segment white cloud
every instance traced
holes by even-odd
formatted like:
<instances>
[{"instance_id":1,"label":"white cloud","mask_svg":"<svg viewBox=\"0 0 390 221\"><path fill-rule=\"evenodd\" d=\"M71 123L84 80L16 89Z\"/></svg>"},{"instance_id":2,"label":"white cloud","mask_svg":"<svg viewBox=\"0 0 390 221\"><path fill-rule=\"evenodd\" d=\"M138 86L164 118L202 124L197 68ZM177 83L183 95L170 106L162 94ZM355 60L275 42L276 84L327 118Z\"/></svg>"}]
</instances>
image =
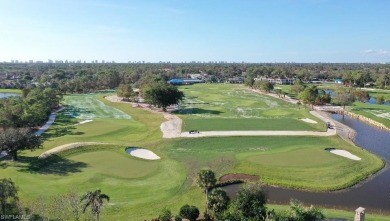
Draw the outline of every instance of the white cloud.
<instances>
[{"instance_id":1,"label":"white cloud","mask_svg":"<svg viewBox=\"0 0 390 221\"><path fill-rule=\"evenodd\" d=\"M363 54L378 55L390 55L390 52L388 50L380 49L377 50L373 49L369 49L361 51Z\"/></svg>"}]
</instances>

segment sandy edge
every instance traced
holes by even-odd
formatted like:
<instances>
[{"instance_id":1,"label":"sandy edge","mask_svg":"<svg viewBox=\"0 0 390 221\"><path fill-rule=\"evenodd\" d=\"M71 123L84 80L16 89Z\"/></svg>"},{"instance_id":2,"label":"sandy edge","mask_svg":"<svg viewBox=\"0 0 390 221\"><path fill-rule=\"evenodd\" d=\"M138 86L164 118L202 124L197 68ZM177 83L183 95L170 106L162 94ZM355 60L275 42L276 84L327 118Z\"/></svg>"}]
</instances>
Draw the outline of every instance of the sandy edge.
<instances>
[{"instance_id":1,"label":"sandy edge","mask_svg":"<svg viewBox=\"0 0 390 221\"><path fill-rule=\"evenodd\" d=\"M317 124L317 121L311 120L313 119L306 118L302 119L299 119L305 122L313 124Z\"/></svg>"},{"instance_id":2,"label":"sandy edge","mask_svg":"<svg viewBox=\"0 0 390 221\"><path fill-rule=\"evenodd\" d=\"M86 123L94 121L90 119L89 120L85 120L80 122L75 125L78 125L85 124Z\"/></svg>"},{"instance_id":3,"label":"sandy edge","mask_svg":"<svg viewBox=\"0 0 390 221\"><path fill-rule=\"evenodd\" d=\"M56 147L42 153L38 158L40 159L44 159L48 157L53 154L56 154L63 151L72 149L85 146L96 145L107 144L109 143L93 142L79 142L75 143L72 143L59 146Z\"/></svg>"},{"instance_id":4,"label":"sandy edge","mask_svg":"<svg viewBox=\"0 0 390 221\"><path fill-rule=\"evenodd\" d=\"M150 105L145 103L136 103L132 102L122 101L122 98L119 97L115 95L110 95L112 96L107 96L104 98L112 102L123 103L131 104L133 108L140 108L148 111L154 113L162 114L167 121L163 122L160 126L160 130L161 130L163 134L163 138L176 138L181 136L182 120L178 117L177 116L170 113L170 112L174 110L172 108L168 108L168 112L164 112L152 109Z\"/></svg>"},{"instance_id":5,"label":"sandy edge","mask_svg":"<svg viewBox=\"0 0 390 221\"><path fill-rule=\"evenodd\" d=\"M330 150L329 152L333 154L335 154L343 157L348 158L352 160L356 160L357 161L361 160L361 158L349 152L350 151L335 149L337 150Z\"/></svg>"},{"instance_id":6,"label":"sandy edge","mask_svg":"<svg viewBox=\"0 0 390 221\"><path fill-rule=\"evenodd\" d=\"M127 147L126 152L132 156L139 158L145 159L148 160L158 160L161 158L158 155L151 151L146 149L138 148L128 148Z\"/></svg>"}]
</instances>

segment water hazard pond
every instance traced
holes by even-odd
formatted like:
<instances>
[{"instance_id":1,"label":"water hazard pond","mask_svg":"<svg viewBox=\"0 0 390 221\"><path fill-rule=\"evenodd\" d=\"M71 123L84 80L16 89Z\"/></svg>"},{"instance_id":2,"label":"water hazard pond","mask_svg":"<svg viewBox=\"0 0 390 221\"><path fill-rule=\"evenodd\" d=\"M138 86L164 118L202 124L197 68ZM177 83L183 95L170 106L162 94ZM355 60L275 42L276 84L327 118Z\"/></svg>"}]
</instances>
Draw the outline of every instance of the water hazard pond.
<instances>
[{"instance_id":1,"label":"water hazard pond","mask_svg":"<svg viewBox=\"0 0 390 221\"><path fill-rule=\"evenodd\" d=\"M309 192L283 188L271 187L266 187L269 195L269 203L275 203L288 204L292 198L302 201L306 204L312 204L332 208L344 209L352 211L361 206L366 208L371 211L381 212L390 214L390 169L387 168L372 178L358 185L346 190L331 192ZM344 121L340 115L333 115L334 119L343 123L354 129L357 133L355 142L360 146L382 157L387 163L390 162L390 132L382 130L352 118L346 116ZM228 193L229 196L233 196L237 191L239 187L239 184L225 187L224 188Z\"/></svg>"},{"instance_id":2,"label":"water hazard pond","mask_svg":"<svg viewBox=\"0 0 390 221\"><path fill-rule=\"evenodd\" d=\"M15 96L20 96L20 95L12 93L0 93L0 99L3 98Z\"/></svg>"}]
</instances>

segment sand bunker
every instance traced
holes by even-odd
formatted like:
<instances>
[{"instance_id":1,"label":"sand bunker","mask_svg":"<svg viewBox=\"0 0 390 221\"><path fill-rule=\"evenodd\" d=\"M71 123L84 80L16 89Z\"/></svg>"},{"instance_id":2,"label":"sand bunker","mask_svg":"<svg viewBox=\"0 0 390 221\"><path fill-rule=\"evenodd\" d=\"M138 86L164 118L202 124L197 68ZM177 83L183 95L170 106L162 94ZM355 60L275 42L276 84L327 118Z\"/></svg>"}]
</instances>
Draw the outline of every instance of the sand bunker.
<instances>
[{"instance_id":1,"label":"sand bunker","mask_svg":"<svg viewBox=\"0 0 390 221\"><path fill-rule=\"evenodd\" d=\"M94 121L92 120L85 120L80 122L76 125L78 125L85 124L86 123Z\"/></svg>"},{"instance_id":2,"label":"sand bunker","mask_svg":"<svg viewBox=\"0 0 390 221\"><path fill-rule=\"evenodd\" d=\"M149 150L145 149L135 148L127 148L126 151L129 154L135 157L136 157L149 160L157 160L161 158L153 152Z\"/></svg>"},{"instance_id":3,"label":"sand bunker","mask_svg":"<svg viewBox=\"0 0 390 221\"><path fill-rule=\"evenodd\" d=\"M335 149L334 150L330 150L329 152L334 154L348 158L354 160L360 160L362 159L356 156L357 155L352 154L348 151Z\"/></svg>"},{"instance_id":4,"label":"sand bunker","mask_svg":"<svg viewBox=\"0 0 390 221\"><path fill-rule=\"evenodd\" d=\"M308 123L317 124L317 122L308 118L303 118L305 119L299 119L301 120Z\"/></svg>"}]
</instances>

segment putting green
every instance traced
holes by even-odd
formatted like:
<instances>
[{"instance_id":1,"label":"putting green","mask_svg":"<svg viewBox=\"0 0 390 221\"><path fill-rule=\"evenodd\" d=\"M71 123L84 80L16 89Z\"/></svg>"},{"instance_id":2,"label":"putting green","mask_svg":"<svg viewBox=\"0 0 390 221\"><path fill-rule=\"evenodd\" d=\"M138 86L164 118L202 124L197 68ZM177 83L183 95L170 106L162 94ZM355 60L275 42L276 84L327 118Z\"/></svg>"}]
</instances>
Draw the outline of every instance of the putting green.
<instances>
[{"instance_id":1,"label":"putting green","mask_svg":"<svg viewBox=\"0 0 390 221\"><path fill-rule=\"evenodd\" d=\"M200 169L204 167L212 168L220 176L226 173L242 173L261 176L263 182L269 184L295 188L300 188L321 191L334 190L347 187L365 178L371 173L378 170L383 167L383 162L374 155L368 152L350 145L337 136L331 137L238 137L183 139L173 142L172 147L168 149L169 156L181 162L187 169L189 174L193 174ZM346 150L362 158L360 162L333 155L323 149L327 147L335 147Z\"/></svg>"},{"instance_id":2,"label":"putting green","mask_svg":"<svg viewBox=\"0 0 390 221\"><path fill-rule=\"evenodd\" d=\"M107 151L97 151L84 153L73 156L67 158L78 162L83 162L89 166L81 171L84 173L95 173L104 175L108 177L127 178L139 178L144 177L153 173L157 171L160 166L158 162L154 161L141 160L115 152L106 150Z\"/></svg>"},{"instance_id":3,"label":"putting green","mask_svg":"<svg viewBox=\"0 0 390 221\"><path fill-rule=\"evenodd\" d=\"M326 151L322 148L316 148L310 149L304 148L306 149L300 149L288 151L280 153L261 154L252 156L247 158L248 161L257 164L261 166L271 166L277 169L279 168L282 169L286 167L304 168L311 167L332 167L332 165L337 164L341 159Z\"/></svg>"}]
</instances>

